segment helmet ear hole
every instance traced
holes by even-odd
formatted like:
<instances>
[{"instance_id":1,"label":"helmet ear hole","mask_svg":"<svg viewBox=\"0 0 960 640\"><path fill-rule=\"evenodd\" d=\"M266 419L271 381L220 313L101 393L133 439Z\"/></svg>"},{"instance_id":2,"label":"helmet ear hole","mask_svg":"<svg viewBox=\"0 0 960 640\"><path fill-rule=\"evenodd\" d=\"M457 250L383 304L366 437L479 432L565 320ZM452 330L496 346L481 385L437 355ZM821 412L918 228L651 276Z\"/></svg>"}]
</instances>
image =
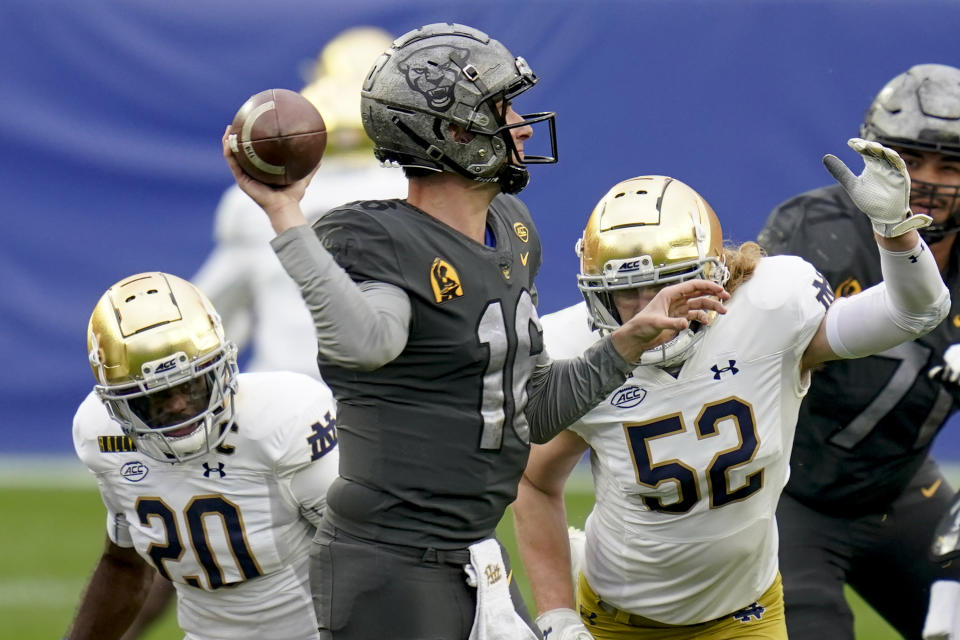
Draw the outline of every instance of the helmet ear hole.
<instances>
[{"instance_id":1,"label":"helmet ear hole","mask_svg":"<svg viewBox=\"0 0 960 640\"><path fill-rule=\"evenodd\" d=\"M456 123L449 123L447 126L448 138L454 142L460 144L467 144L473 140L475 136Z\"/></svg>"}]
</instances>

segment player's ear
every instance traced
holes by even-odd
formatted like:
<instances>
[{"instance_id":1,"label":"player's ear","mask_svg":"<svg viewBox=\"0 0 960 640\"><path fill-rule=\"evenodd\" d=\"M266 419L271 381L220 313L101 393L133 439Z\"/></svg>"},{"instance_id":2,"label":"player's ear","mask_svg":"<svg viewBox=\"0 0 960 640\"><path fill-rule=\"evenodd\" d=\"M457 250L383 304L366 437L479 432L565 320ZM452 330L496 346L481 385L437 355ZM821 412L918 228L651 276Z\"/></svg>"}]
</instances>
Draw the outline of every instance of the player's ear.
<instances>
[{"instance_id":1,"label":"player's ear","mask_svg":"<svg viewBox=\"0 0 960 640\"><path fill-rule=\"evenodd\" d=\"M475 135L467 131L461 126L459 124L451 123L448 126L448 135L450 139L457 143L466 144L473 140Z\"/></svg>"}]
</instances>

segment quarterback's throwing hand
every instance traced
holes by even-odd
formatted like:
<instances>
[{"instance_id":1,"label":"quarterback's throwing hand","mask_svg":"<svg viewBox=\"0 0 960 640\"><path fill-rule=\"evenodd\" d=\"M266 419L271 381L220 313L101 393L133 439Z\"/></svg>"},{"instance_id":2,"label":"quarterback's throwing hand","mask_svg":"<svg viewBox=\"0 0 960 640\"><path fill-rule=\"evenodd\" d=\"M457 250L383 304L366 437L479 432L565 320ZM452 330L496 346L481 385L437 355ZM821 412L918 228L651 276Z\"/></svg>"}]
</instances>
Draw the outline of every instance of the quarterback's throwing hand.
<instances>
[{"instance_id":1,"label":"quarterback's throwing hand","mask_svg":"<svg viewBox=\"0 0 960 640\"><path fill-rule=\"evenodd\" d=\"M903 160L895 151L875 142L852 137L847 144L863 157L866 166L858 177L838 158L831 154L824 156L823 162L827 169L847 192L857 207L870 218L874 231L883 237L896 237L928 225L932 222L932 218L924 214L913 214L909 208L910 178Z\"/></svg>"},{"instance_id":2,"label":"quarterback's throwing hand","mask_svg":"<svg viewBox=\"0 0 960 640\"><path fill-rule=\"evenodd\" d=\"M941 366L936 366L931 368L928 373L928 377L932 379L937 379L954 384L960 384L960 344L953 344L945 352L943 358L945 363Z\"/></svg>"},{"instance_id":3,"label":"quarterback's throwing hand","mask_svg":"<svg viewBox=\"0 0 960 640\"><path fill-rule=\"evenodd\" d=\"M252 178L243 171L231 149L229 139L231 129L228 125L222 137L222 154L240 189L253 199L266 213L276 233L280 233L290 227L308 224L299 204L313 176L319 168L319 164L305 177L287 186L278 186L268 185Z\"/></svg>"},{"instance_id":4,"label":"quarterback's throwing hand","mask_svg":"<svg viewBox=\"0 0 960 640\"><path fill-rule=\"evenodd\" d=\"M593 640L593 636L587 630L580 617L574 610L567 608L556 608L543 613L535 620L545 640Z\"/></svg>"}]
</instances>

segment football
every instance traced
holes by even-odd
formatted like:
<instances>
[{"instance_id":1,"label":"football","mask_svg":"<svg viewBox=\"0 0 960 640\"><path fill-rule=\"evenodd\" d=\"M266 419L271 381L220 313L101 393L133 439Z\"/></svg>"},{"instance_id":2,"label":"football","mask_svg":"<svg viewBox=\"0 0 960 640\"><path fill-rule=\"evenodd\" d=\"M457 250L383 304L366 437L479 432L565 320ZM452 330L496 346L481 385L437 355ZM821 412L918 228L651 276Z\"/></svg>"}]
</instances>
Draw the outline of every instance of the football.
<instances>
[{"instance_id":1,"label":"football","mask_svg":"<svg viewBox=\"0 0 960 640\"><path fill-rule=\"evenodd\" d=\"M327 133L323 118L311 102L295 91L284 89L268 89L252 96L244 102L234 117L228 142L233 154L246 174L263 183L280 186L288 185L308 175L319 163L326 147Z\"/></svg>"}]
</instances>

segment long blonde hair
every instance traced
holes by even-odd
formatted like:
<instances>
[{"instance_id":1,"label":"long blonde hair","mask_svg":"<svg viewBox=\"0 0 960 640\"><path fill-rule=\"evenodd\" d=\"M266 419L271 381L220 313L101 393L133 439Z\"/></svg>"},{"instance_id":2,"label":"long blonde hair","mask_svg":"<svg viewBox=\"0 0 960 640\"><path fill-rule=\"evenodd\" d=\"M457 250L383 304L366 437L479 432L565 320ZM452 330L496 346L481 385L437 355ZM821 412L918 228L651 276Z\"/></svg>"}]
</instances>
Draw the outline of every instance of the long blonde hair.
<instances>
[{"instance_id":1,"label":"long blonde hair","mask_svg":"<svg viewBox=\"0 0 960 640\"><path fill-rule=\"evenodd\" d=\"M747 241L738 246L723 246L724 262L730 273L729 277L724 286L727 291L732 294L737 287L749 280L759 262L767 254L757 242Z\"/></svg>"}]
</instances>

